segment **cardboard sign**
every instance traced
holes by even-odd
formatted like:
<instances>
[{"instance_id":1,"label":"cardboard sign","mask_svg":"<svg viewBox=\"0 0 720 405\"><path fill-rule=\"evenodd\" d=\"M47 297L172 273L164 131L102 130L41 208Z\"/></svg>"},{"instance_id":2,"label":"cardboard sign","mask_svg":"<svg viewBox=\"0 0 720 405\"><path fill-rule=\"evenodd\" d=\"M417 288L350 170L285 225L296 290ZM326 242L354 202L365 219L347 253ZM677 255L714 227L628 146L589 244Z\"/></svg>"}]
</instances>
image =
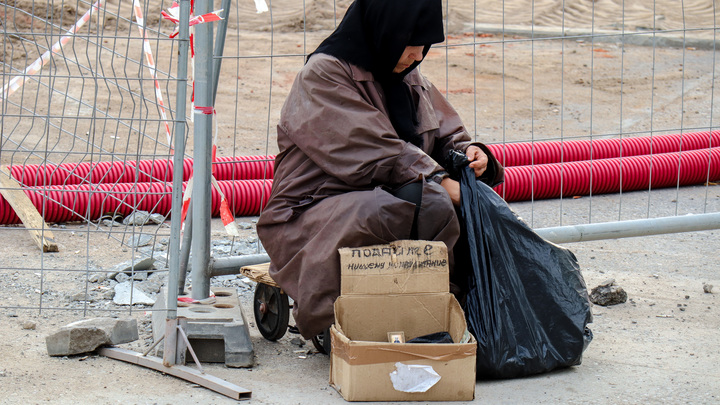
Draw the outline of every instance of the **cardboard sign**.
<instances>
[{"instance_id":1,"label":"cardboard sign","mask_svg":"<svg viewBox=\"0 0 720 405\"><path fill-rule=\"evenodd\" d=\"M449 275L447 249L443 242L402 240L385 245L379 245L356 248L345 248L339 249L341 265L341 295L358 295L432 293L449 292Z\"/></svg>"}]
</instances>

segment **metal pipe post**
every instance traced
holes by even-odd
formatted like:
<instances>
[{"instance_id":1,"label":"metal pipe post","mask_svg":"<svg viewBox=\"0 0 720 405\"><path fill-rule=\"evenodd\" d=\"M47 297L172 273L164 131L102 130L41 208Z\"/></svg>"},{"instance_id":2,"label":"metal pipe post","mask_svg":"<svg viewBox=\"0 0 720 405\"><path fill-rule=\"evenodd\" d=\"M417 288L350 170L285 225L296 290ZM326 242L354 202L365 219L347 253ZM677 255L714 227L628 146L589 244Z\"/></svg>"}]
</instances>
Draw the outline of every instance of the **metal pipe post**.
<instances>
[{"instance_id":1,"label":"metal pipe post","mask_svg":"<svg viewBox=\"0 0 720 405\"><path fill-rule=\"evenodd\" d=\"M269 262L271 258L266 254L254 254L256 255L235 256L212 259L210 263L210 272L211 276L217 276L239 274L242 267L260 264Z\"/></svg>"},{"instance_id":2,"label":"metal pipe post","mask_svg":"<svg viewBox=\"0 0 720 405\"><path fill-rule=\"evenodd\" d=\"M192 241L192 289L191 296L195 299L203 299L209 297L210 287L210 277L207 271L210 257L211 185L210 181L211 169L212 129L213 115L204 113L201 108L212 108L212 90L213 80L212 76L213 26L209 23L196 25L194 49L195 53L195 78L194 145L194 166L192 198L193 202L192 223L193 230ZM195 14L200 15L210 12L213 4L211 0L195 0Z\"/></svg>"},{"instance_id":3,"label":"metal pipe post","mask_svg":"<svg viewBox=\"0 0 720 405\"><path fill-rule=\"evenodd\" d=\"M187 88L187 72L189 41L189 22L190 0L180 0L180 17L178 43L179 48L178 71L176 97L176 105L173 165L173 182L171 232L169 251L169 273L167 303L167 319L173 319L177 318L177 301L180 272L179 258L181 225L181 216L183 189L182 191L183 173L183 162L185 147L185 143Z\"/></svg>"}]
</instances>

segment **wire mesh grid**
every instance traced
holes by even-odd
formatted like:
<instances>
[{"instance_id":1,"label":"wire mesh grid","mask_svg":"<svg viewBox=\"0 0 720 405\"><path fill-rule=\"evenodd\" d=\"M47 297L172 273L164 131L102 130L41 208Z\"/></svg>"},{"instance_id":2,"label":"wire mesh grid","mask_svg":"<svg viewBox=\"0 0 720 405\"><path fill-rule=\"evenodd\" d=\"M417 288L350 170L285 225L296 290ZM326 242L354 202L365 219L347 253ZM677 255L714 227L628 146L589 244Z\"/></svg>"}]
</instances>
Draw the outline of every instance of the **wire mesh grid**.
<instances>
[{"instance_id":1,"label":"wire mesh grid","mask_svg":"<svg viewBox=\"0 0 720 405\"><path fill-rule=\"evenodd\" d=\"M49 225L35 229L41 233L53 232L61 252L38 252L20 221L6 207L0 217L8 217L0 231L7 246L0 273L7 295L22 297L0 303L2 307L100 311L133 310L110 302L117 276L115 265L126 260L137 265L128 278L142 283L151 297L164 282L171 183L172 138L177 124L193 128L189 118L175 116L177 40L169 38L175 24L161 18L161 11L173 7L169 1L46 2L6 1L0 7L4 38L2 73L2 135L0 162L31 198ZM525 4L478 0L444 2L447 41L433 48L420 69L456 107L473 139L496 146L506 164L504 152L514 144L530 145L529 181L523 188L531 191L526 201L511 202L511 206L535 228L720 211L720 193L712 181L718 162L711 139L700 148L708 152L704 175L693 185L682 185L679 166L671 188L656 189L650 182L631 190L623 181L630 166L619 162L619 190L609 193L573 193L569 154L571 142L594 141L590 145L590 185L603 179L595 141L718 131L716 43L718 32L716 3L709 1L562 1L535 1ZM248 161L264 164L258 179L271 179L270 163L277 152L275 127L283 101L306 57L339 22L350 1L279 0L268 2L269 12L258 13L258 2L234 1L226 13L229 23L223 55L215 108L217 156L229 162ZM261 251L251 227L254 212L241 210L264 202L264 193L251 204L246 182L236 192L226 193L246 229L241 238L232 238L219 231L213 233L215 255ZM551 198L541 197L543 167L536 152L545 141L559 144L559 183ZM161 224L127 225L117 221L139 210L158 214ZM152 269L139 270L145 258L157 259ZM238 169L229 169L228 182L243 178ZM192 157L192 144L187 143L187 158Z\"/></svg>"}]
</instances>

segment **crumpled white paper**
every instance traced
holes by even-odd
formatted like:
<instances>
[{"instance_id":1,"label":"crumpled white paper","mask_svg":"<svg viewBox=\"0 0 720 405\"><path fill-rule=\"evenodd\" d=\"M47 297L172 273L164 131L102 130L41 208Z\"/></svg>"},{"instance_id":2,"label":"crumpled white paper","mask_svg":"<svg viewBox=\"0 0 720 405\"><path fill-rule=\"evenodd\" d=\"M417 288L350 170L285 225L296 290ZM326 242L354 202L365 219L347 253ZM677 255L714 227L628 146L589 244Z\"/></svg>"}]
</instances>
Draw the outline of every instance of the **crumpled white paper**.
<instances>
[{"instance_id":1,"label":"crumpled white paper","mask_svg":"<svg viewBox=\"0 0 720 405\"><path fill-rule=\"evenodd\" d=\"M431 366L423 365L408 365L399 362L395 363L396 369L389 374L394 388L398 391L410 393L425 392L435 385L442 378Z\"/></svg>"}]
</instances>

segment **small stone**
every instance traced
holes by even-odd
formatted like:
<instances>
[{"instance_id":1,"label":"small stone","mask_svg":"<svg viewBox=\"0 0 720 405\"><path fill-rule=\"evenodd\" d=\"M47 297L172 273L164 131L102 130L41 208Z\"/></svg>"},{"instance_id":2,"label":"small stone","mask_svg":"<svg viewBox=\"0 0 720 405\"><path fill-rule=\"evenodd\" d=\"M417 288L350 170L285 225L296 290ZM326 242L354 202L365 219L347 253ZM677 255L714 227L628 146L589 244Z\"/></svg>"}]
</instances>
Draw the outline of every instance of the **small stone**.
<instances>
[{"instance_id":1,"label":"small stone","mask_svg":"<svg viewBox=\"0 0 720 405\"><path fill-rule=\"evenodd\" d=\"M297 337L290 339L290 343L295 345L299 347L301 347L305 346L306 343L305 340Z\"/></svg>"},{"instance_id":2,"label":"small stone","mask_svg":"<svg viewBox=\"0 0 720 405\"><path fill-rule=\"evenodd\" d=\"M99 283L105 281L107 277L105 273L95 273L91 275L90 275L88 279L89 282L95 283Z\"/></svg>"},{"instance_id":3,"label":"small stone","mask_svg":"<svg viewBox=\"0 0 720 405\"><path fill-rule=\"evenodd\" d=\"M712 292L714 286L710 284L703 284L703 289L704 293L712 293Z\"/></svg>"},{"instance_id":4,"label":"small stone","mask_svg":"<svg viewBox=\"0 0 720 405\"><path fill-rule=\"evenodd\" d=\"M84 292L79 292L68 297L69 300L73 302L79 302L84 301L91 302L93 301L91 297Z\"/></svg>"},{"instance_id":5,"label":"small stone","mask_svg":"<svg viewBox=\"0 0 720 405\"><path fill-rule=\"evenodd\" d=\"M620 304L626 302L628 297L626 292L620 286L616 285L614 279L609 279L592 290L590 294L590 299L592 303L603 306L607 306Z\"/></svg>"},{"instance_id":6,"label":"small stone","mask_svg":"<svg viewBox=\"0 0 720 405\"><path fill-rule=\"evenodd\" d=\"M238 224L238 226L240 229L247 230L252 229L252 223L242 222Z\"/></svg>"},{"instance_id":7,"label":"small stone","mask_svg":"<svg viewBox=\"0 0 720 405\"><path fill-rule=\"evenodd\" d=\"M22 324L22 329L27 330L36 330L37 325L36 324L35 322L31 321L24 321Z\"/></svg>"},{"instance_id":8,"label":"small stone","mask_svg":"<svg viewBox=\"0 0 720 405\"><path fill-rule=\"evenodd\" d=\"M19 316L14 312L8 312L7 314L7 318L8 317L14 318Z\"/></svg>"},{"instance_id":9,"label":"small stone","mask_svg":"<svg viewBox=\"0 0 720 405\"><path fill-rule=\"evenodd\" d=\"M122 283L127 282L130 278L130 276L128 274L124 273L119 273L115 276L115 280L120 283Z\"/></svg>"},{"instance_id":10,"label":"small stone","mask_svg":"<svg viewBox=\"0 0 720 405\"><path fill-rule=\"evenodd\" d=\"M115 294L114 288L110 290L106 291L105 292L101 294L101 299L106 300L111 300L114 298Z\"/></svg>"},{"instance_id":11,"label":"small stone","mask_svg":"<svg viewBox=\"0 0 720 405\"><path fill-rule=\"evenodd\" d=\"M156 279L158 278L152 279L148 278L148 280L140 283L136 283L136 286L144 292L150 294L155 294L159 292L163 285L162 280Z\"/></svg>"}]
</instances>

